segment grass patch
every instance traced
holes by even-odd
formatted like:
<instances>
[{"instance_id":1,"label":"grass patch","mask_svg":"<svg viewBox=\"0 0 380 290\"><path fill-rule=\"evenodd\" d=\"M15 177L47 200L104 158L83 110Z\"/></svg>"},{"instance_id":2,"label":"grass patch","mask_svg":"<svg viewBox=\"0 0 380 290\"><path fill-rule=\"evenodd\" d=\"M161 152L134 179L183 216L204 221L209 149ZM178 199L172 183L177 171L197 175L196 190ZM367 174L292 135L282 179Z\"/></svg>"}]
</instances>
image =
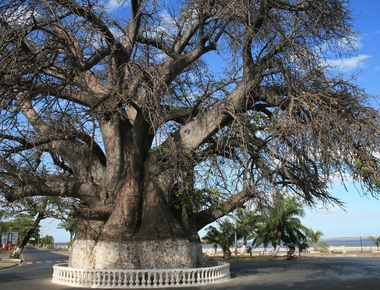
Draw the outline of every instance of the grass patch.
<instances>
[{"instance_id":1,"label":"grass patch","mask_svg":"<svg viewBox=\"0 0 380 290\"><path fill-rule=\"evenodd\" d=\"M15 252L9 255L11 256L8 258L15 259L20 259L20 253L19 252Z\"/></svg>"}]
</instances>

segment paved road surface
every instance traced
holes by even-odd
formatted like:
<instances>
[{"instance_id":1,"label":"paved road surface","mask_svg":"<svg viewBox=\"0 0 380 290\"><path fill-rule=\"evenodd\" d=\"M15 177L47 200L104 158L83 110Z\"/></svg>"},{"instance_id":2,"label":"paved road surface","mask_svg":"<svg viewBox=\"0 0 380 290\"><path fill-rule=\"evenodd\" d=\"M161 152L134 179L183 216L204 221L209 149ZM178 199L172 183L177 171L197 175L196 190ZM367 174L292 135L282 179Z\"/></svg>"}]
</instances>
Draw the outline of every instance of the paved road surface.
<instances>
[{"instance_id":1,"label":"paved road surface","mask_svg":"<svg viewBox=\"0 0 380 290\"><path fill-rule=\"evenodd\" d=\"M285 259L231 263L231 280L218 284L198 287L174 288L165 288L176 290L182 289L189 290L247 290L258 289L262 290L293 289L323 290L360 289L371 290L380 289L380 257L308 257L294 261L283 260ZM65 262L68 257L51 252L34 249L27 249L24 253L25 262L18 266L0 271L0 290L38 290L47 289L58 290L79 289L51 283L52 268L53 264Z\"/></svg>"},{"instance_id":2,"label":"paved road surface","mask_svg":"<svg viewBox=\"0 0 380 290\"><path fill-rule=\"evenodd\" d=\"M33 290L56 289L60 289L51 287L53 284L51 283L52 273L52 265L59 263L64 263L69 258L65 255L61 255L48 251L40 250L32 248L28 248L22 252L25 260L25 261L18 266L6 269L0 271L0 290L12 290Z\"/></svg>"},{"instance_id":3,"label":"paved road surface","mask_svg":"<svg viewBox=\"0 0 380 290\"><path fill-rule=\"evenodd\" d=\"M240 281L231 287L226 287L225 289L300 289L313 289L317 290L338 289L380 289L380 258L356 258L309 258L304 260L290 261L285 260L261 262L255 264L250 263L245 267L243 263L231 265L232 276L236 278L231 281ZM228 281L225 286L229 285Z\"/></svg>"}]
</instances>

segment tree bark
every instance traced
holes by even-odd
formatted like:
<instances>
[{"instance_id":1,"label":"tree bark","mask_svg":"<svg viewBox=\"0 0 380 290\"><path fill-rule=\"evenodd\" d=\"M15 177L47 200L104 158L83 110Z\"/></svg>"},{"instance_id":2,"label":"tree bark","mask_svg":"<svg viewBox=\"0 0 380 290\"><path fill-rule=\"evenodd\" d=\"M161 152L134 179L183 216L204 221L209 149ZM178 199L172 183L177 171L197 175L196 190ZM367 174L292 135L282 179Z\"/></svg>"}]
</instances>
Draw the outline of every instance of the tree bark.
<instances>
[{"instance_id":1,"label":"tree bark","mask_svg":"<svg viewBox=\"0 0 380 290\"><path fill-rule=\"evenodd\" d=\"M115 268L119 269L186 268L196 268L204 265L204 259L200 240L195 230L191 232L175 218L162 193L154 183L148 182L141 202L136 188L130 181L120 192L114 209L109 219L104 222L100 221L82 220L79 225L77 234L73 242L72 251L69 261L69 266L77 268L111 269Z\"/></svg>"}]
</instances>

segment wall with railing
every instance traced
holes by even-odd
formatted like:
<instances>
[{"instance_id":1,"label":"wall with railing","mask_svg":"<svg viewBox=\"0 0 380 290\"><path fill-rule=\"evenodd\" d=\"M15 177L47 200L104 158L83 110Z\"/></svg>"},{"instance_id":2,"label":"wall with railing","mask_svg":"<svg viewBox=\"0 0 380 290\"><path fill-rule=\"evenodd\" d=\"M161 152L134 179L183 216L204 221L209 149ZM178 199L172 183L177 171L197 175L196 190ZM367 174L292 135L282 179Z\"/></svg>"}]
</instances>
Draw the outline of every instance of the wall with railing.
<instances>
[{"instance_id":1,"label":"wall with railing","mask_svg":"<svg viewBox=\"0 0 380 290\"><path fill-rule=\"evenodd\" d=\"M108 269L99 270L95 269L81 269L68 267L67 264L58 264L53 266L53 282L56 283L70 286L98 288L148 288L171 287L196 286L215 283L226 280L230 278L229 263L213 261L209 261L206 267L201 268L181 269L138 269L134 270Z\"/></svg>"}]
</instances>

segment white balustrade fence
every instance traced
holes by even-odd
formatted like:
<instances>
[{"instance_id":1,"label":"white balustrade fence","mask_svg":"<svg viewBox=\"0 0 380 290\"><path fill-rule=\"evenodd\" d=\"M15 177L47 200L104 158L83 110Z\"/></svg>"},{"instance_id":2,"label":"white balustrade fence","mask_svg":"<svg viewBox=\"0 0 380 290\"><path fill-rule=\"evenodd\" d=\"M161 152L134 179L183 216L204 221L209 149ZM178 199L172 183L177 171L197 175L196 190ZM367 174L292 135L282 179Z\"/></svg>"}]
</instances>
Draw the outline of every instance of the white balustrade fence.
<instances>
[{"instance_id":1,"label":"white balustrade fence","mask_svg":"<svg viewBox=\"0 0 380 290\"><path fill-rule=\"evenodd\" d=\"M98 288L155 288L162 287L195 286L211 284L225 280L230 279L229 263L221 262L211 262L207 266L202 268L180 269L138 269L134 270L108 269L99 270L95 269L81 269L68 267L67 264L58 264L53 266L53 282L56 283L70 286Z\"/></svg>"}]
</instances>

